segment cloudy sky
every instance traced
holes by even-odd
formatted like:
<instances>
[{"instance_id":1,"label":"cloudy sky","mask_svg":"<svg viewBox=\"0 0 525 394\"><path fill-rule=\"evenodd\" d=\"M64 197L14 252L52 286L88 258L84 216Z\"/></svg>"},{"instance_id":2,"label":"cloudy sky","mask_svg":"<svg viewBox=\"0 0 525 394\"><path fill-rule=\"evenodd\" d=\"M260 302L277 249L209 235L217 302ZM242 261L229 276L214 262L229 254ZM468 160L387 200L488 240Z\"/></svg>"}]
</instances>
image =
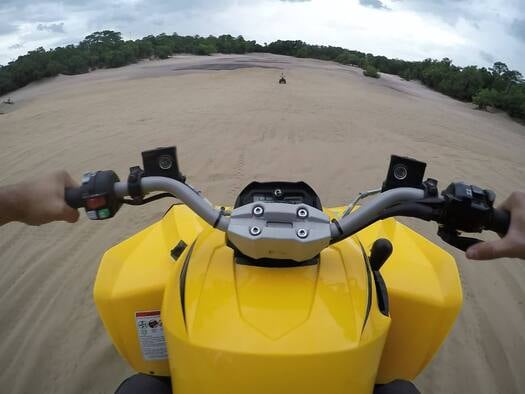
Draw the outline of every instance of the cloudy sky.
<instances>
[{"instance_id":1,"label":"cloudy sky","mask_svg":"<svg viewBox=\"0 0 525 394\"><path fill-rule=\"evenodd\" d=\"M504 61L512 68L525 72L525 0L213 0L118 0L114 1L92 0L0 0L0 64L4 64L39 46L50 48L77 42L91 32L104 29L114 29L122 32L125 40L163 32L206 36L227 33L244 36L262 43L280 39L300 39L310 43L335 45L367 52L411 60L450 57L459 65L475 64L486 67L496 60Z\"/></svg>"}]
</instances>

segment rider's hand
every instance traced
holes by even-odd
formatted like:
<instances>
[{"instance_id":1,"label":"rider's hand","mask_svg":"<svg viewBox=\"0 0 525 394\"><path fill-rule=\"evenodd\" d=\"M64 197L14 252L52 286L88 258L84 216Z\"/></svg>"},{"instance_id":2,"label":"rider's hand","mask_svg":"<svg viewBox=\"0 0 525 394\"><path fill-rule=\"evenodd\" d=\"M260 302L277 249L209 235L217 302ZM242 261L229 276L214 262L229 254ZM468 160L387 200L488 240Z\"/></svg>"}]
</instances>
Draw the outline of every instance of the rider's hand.
<instances>
[{"instance_id":1,"label":"rider's hand","mask_svg":"<svg viewBox=\"0 0 525 394\"><path fill-rule=\"evenodd\" d=\"M525 259L525 191L515 191L506 199L500 207L510 212L511 216L511 220L509 229L507 233L503 238L494 241L484 242L471 246L466 252L467 259L486 260L502 257L515 257Z\"/></svg>"},{"instance_id":2,"label":"rider's hand","mask_svg":"<svg viewBox=\"0 0 525 394\"><path fill-rule=\"evenodd\" d=\"M6 223L12 221L19 221L31 225L39 225L55 221L64 221L72 223L78 220L79 214L77 210L70 207L66 204L64 197L65 187L77 187L77 185L66 171L58 171L51 174L43 176L38 179L33 181L29 181L6 187L0 189L0 223Z\"/></svg>"}]
</instances>

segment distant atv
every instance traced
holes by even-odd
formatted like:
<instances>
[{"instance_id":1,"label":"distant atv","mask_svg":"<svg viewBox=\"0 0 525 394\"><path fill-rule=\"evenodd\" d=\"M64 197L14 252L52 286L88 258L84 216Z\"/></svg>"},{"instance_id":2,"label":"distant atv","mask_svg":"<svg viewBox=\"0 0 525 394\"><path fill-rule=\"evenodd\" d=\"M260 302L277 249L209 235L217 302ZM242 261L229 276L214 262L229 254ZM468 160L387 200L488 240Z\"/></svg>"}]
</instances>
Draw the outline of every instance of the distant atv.
<instances>
[{"instance_id":1,"label":"distant atv","mask_svg":"<svg viewBox=\"0 0 525 394\"><path fill-rule=\"evenodd\" d=\"M279 80L279 84L286 84L287 82L283 74L281 74L281 76Z\"/></svg>"}]
</instances>

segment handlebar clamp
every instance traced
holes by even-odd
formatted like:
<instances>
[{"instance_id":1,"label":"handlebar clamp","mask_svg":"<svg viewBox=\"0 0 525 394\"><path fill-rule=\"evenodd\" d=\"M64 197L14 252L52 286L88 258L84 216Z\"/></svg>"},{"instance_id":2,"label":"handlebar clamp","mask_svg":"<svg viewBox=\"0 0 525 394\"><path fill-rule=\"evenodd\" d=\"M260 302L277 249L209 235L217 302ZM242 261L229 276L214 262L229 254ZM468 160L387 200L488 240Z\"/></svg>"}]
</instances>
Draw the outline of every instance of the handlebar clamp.
<instances>
[{"instance_id":1,"label":"handlebar clamp","mask_svg":"<svg viewBox=\"0 0 525 394\"><path fill-rule=\"evenodd\" d=\"M144 171L139 166L130 167L130 172L128 178L128 191L129 195L133 200L137 201L141 201L143 197L143 193L141 185L141 180L144 175Z\"/></svg>"}]
</instances>

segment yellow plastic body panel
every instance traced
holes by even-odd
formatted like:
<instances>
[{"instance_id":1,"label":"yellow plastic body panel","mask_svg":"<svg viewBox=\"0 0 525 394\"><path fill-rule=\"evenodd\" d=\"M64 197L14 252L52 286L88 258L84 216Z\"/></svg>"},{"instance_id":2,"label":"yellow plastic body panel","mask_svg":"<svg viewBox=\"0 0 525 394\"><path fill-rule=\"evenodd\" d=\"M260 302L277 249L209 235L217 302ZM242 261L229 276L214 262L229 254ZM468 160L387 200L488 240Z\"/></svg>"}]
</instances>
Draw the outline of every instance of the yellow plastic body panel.
<instances>
[{"instance_id":1,"label":"yellow plastic body panel","mask_svg":"<svg viewBox=\"0 0 525 394\"><path fill-rule=\"evenodd\" d=\"M411 229L393 219L389 219L375 223L357 234L365 249L369 251L375 239L384 238L389 239L394 246L393 254L380 270L388 289L392 322L377 377L378 383L384 383L397 379L413 380L425 367L436 353L451 329L461 308L462 302L462 292L460 279L456 262L452 256Z\"/></svg>"},{"instance_id":2,"label":"yellow plastic body panel","mask_svg":"<svg viewBox=\"0 0 525 394\"><path fill-rule=\"evenodd\" d=\"M381 314L378 309L375 288L359 245L351 238L321 252L319 264L298 267L276 268L250 266L235 263L232 249L224 245L224 233L209 229L203 231L185 258L181 268L170 273L162 308L164 327L170 358L173 392L182 394L217 393L325 393L371 393L376 379L376 374L391 319ZM184 288L184 303L180 299Z\"/></svg>"},{"instance_id":3,"label":"yellow plastic body panel","mask_svg":"<svg viewBox=\"0 0 525 394\"><path fill-rule=\"evenodd\" d=\"M98 271L94 289L94 300L100 316L116 348L124 359L138 372L169 376L169 361L147 361L143 357L137 335L135 312L160 310L168 276L171 270L177 269L173 259L170 255L170 251L181 240L190 245L203 228L204 222L185 206L180 205L171 207L163 219L110 249L104 254Z\"/></svg>"},{"instance_id":4,"label":"yellow plastic body panel","mask_svg":"<svg viewBox=\"0 0 525 394\"><path fill-rule=\"evenodd\" d=\"M371 393L375 383L385 383L395 379L413 379L431 359L448 333L460 309L462 298L459 276L454 259L441 249L405 226L391 219L376 223L352 237L322 250L318 264L282 268L258 267L235 262L232 249L226 246L224 233L212 228L197 217L186 206L173 206L163 219L107 251L101 262L94 291L96 305L106 328L119 352L137 372L171 376L176 394L223 393L237 394L242 393ZM135 313L160 309L169 360L149 361L144 359L137 334ZM394 244L394 253L381 269L389 294L390 316L383 315L379 309L375 283L360 243L368 253L373 242L379 238L387 238ZM175 262L169 253L181 239L189 246ZM325 210L331 216L339 216L341 208Z\"/></svg>"}]
</instances>

